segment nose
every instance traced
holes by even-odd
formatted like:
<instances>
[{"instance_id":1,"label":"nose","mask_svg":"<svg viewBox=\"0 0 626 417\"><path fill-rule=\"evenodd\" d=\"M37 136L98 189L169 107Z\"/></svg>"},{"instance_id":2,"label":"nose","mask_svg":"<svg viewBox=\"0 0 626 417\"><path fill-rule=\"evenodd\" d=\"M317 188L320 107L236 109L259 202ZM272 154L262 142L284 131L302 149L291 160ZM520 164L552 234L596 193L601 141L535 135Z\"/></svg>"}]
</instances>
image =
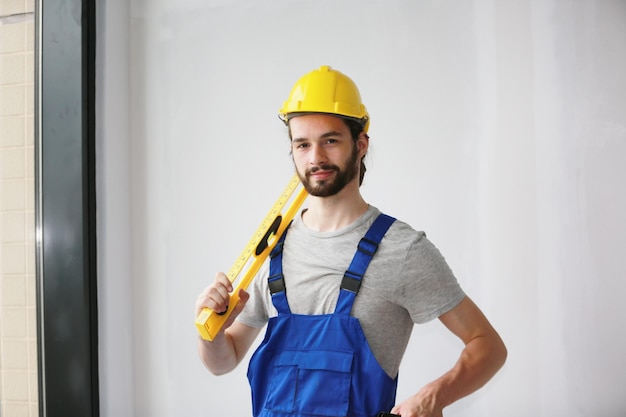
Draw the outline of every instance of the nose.
<instances>
[{"instance_id":1,"label":"nose","mask_svg":"<svg viewBox=\"0 0 626 417\"><path fill-rule=\"evenodd\" d=\"M322 146L321 146L317 144L313 144L312 147L310 154L310 164L315 166L320 165L321 165L327 162L327 156Z\"/></svg>"}]
</instances>

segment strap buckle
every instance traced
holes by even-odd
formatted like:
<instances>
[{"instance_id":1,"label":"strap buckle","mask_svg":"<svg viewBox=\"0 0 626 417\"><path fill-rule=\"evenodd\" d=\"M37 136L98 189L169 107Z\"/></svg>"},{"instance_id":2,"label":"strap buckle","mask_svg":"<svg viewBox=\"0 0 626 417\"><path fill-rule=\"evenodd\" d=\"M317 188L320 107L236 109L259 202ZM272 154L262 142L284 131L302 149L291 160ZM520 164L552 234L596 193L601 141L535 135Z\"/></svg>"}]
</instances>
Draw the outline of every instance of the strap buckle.
<instances>
[{"instance_id":1,"label":"strap buckle","mask_svg":"<svg viewBox=\"0 0 626 417\"><path fill-rule=\"evenodd\" d=\"M358 250L367 255L373 257L376 252L378 248L378 243L365 237L363 237L360 241L358 245Z\"/></svg>"},{"instance_id":2,"label":"strap buckle","mask_svg":"<svg viewBox=\"0 0 626 417\"><path fill-rule=\"evenodd\" d=\"M272 295L276 293L283 292L286 290L284 278L282 273L281 273L270 276L268 279L268 284L270 292Z\"/></svg>"},{"instance_id":3,"label":"strap buckle","mask_svg":"<svg viewBox=\"0 0 626 417\"><path fill-rule=\"evenodd\" d=\"M361 285L363 275L354 272L349 270L344 273L341 284L341 288L354 293L358 293Z\"/></svg>"}]
</instances>

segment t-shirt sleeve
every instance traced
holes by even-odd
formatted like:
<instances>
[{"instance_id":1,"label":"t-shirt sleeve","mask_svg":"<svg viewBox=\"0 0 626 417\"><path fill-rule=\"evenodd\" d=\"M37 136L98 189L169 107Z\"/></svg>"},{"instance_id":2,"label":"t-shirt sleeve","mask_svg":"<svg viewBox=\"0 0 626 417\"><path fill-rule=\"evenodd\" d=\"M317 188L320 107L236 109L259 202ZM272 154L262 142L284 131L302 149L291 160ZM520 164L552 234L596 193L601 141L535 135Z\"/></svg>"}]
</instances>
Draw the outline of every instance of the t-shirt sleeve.
<instances>
[{"instance_id":1,"label":"t-shirt sleeve","mask_svg":"<svg viewBox=\"0 0 626 417\"><path fill-rule=\"evenodd\" d=\"M436 318L449 311L461 302L465 295L451 269L440 252L422 232L415 240L408 250L403 269L401 282L404 287L400 294L400 303L404 305L415 323L424 323Z\"/></svg>"},{"instance_id":2,"label":"t-shirt sleeve","mask_svg":"<svg viewBox=\"0 0 626 417\"><path fill-rule=\"evenodd\" d=\"M250 297L245 307L236 320L250 327L259 328L263 327L268 322L268 304L271 305L271 298L267 283L267 279L269 271L269 261L265 261L246 290L250 293Z\"/></svg>"}]
</instances>

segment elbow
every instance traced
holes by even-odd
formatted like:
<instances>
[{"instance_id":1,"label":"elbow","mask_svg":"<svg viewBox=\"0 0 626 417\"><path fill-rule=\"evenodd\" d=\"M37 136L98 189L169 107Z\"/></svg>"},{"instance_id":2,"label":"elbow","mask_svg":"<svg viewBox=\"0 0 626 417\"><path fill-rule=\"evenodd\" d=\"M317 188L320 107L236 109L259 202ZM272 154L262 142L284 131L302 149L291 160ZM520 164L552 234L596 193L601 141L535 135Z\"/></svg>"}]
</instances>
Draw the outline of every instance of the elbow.
<instances>
[{"instance_id":1,"label":"elbow","mask_svg":"<svg viewBox=\"0 0 626 417\"><path fill-rule=\"evenodd\" d=\"M201 356L202 361L205 367L212 375L216 376L220 376L226 374L230 372L237 366L237 362L230 361L224 358L209 358Z\"/></svg>"},{"instance_id":2,"label":"elbow","mask_svg":"<svg viewBox=\"0 0 626 417\"><path fill-rule=\"evenodd\" d=\"M215 376L219 376L224 375L230 372L232 369L223 368L213 367L206 366L210 373Z\"/></svg>"},{"instance_id":3,"label":"elbow","mask_svg":"<svg viewBox=\"0 0 626 417\"><path fill-rule=\"evenodd\" d=\"M501 365L502 367L505 363L508 356L508 351L506 347L503 342L501 350Z\"/></svg>"},{"instance_id":4,"label":"elbow","mask_svg":"<svg viewBox=\"0 0 626 417\"><path fill-rule=\"evenodd\" d=\"M234 369L239 362L227 355L218 354L220 352L215 352L209 347L211 342L200 341L198 351L200 359L205 368L213 375L218 376L228 373Z\"/></svg>"},{"instance_id":5,"label":"elbow","mask_svg":"<svg viewBox=\"0 0 626 417\"><path fill-rule=\"evenodd\" d=\"M493 345L491 357L498 371L505 363L507 359L508 355L508 351L502 339L498 335L497 342Z\"/></svg>"},{"instance_id":6,"label":"elbow","mask_svg":"<svg viewBox=\"0 0 626 417\"><path fill-rule=\"evenodd\" d=\"M218 363L211 361L202 360L205 367L212 375L216 376L220 376L228 373L232 371L236 366L229 363L222 362Z\"/></svg>"}]
</instances>

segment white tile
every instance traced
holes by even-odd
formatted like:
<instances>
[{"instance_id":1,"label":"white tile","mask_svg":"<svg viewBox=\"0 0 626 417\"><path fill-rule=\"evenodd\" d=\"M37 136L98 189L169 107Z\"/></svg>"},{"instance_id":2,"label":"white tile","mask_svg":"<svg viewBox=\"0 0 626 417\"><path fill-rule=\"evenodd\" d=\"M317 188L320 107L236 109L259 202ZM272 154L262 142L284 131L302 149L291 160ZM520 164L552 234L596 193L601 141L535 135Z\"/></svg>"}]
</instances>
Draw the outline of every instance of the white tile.
<instances>
[{"instance_id":1,"label":"white tile","mask_svg":"<svg viewBox=\"0 0 626 417\"><path fill-rule=\"evenodd\" d=\"M27 125L23 116L10 116L6 117L0 117L0 148L24 146L25 142L26 129Z\"/></svg>"},{"instance_id":2,"label":"white tile","mask_svg":"<svg viewBox=\"0 0 626 417\"><path fill-rule=\"evenodd\" d=\"M26 234L26 218L24 212L0 212L0 242L6 243L11 242L15 243L18 242L25 242Z\"/></svg>"},{"instance_id":3,"label":"white tile","mask_svg":"<svg viewBox=\"0 0 626 417\"><path fill-rule=\"evenodd\" d=\"M26 307L27 300L26 295L26 282L24 276L3 276L0 285L1 290L2 288L1 299L2 305L8 307Z\"/></svg>"},{"instance_id":4,"label":"white tile","mask_svg":"<svg viewBox=\"0 0 626 417\"><path fill-rule=\"evenodd\" d=\"M25 77L26 73L25 68L26 62L24 53L15 53L13 54L4 54L0 55L0 85L24 84L26 80Z\"/></svg>"},{"instance_id":5,"label":"white tile","mask_svg":"<svg viewBox=\"0 0 626 417\"><path fill-rule=\"evenodd\" d=\"M19 210L26 210L26 201L25 197L26 189L26 180L0 180L0 211Z\"/></svg>"},{"instance_id":6,"label":"white tile","mask_svg":"<svg viewBox=\"0 0 626 417\"><path fill-rule=\"evenodd\" d=\"M0 42L0 53L4 53L23 52L25 49L25 35L26 25L23 23L4 24L0 25L0 38L3 42Z\"/></svg>"},{"instance_id":7,"label":"white tile","mask_svg":"<svg viewBox=\"0 0 626 417\"><path fill-rule=\"evenodd\" d=\"M15 116L24 114L25 106L25 89L23 85L15 86L12 85L8 86L0 86L0 117L5 116Z\"/></svg>"},{"instance_id":8,"label":"white tile","mask_svg":"<svg viewBox=\"0 0 626 417\"><path fill-rule=\"evenodd\" d=\"M24 340L2 340L2 362L3 370L17 370L28 371L28 343Z\"/></svg>"},{"instance_id":9,"label":"white tile","mask_svg":"<svg viewBox=\"0 0 626 417\"><path fill-rule=\"evenodd\" d=\"M23 148L17 148L13 149L0 149L0 179L12 179L25 178L25 169L26 165L25 156L25 152Z\"/></svg>"},{"instance_id":10,"label":"white tile","mask_svg":"<svg viewBox=\"0 0 626 417\"><path fill-rule=\"evenodd\" d=\"M24 275L26 271L26 267L25 244L3 244L0 248L1 270L2 274L15 274Z\"/></svg>"}]
</instances>

